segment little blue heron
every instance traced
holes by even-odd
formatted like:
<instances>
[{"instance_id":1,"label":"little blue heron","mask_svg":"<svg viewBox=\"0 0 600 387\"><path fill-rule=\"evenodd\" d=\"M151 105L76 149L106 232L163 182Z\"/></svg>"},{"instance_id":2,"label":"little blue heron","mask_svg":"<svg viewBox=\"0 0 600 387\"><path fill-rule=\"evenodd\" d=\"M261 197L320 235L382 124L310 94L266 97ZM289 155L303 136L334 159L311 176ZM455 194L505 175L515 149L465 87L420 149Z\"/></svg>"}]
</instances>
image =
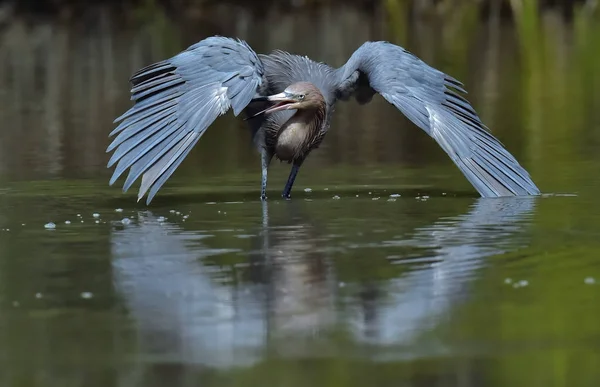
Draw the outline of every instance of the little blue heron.
<instances>
[{"instance_id":1,"label":"little blue heron","mask_svg":"<svg viewBox=\"0 0 600 387\"><path fill-rule=\"evenodd\" d=\"M111 186L125 170L130 169L123 188L124 192L142 175L142 180L138 195L138 201L147 193L147 205L212 123L232 107L235 117L244 112L253 140L261 155L262 169L261 199L266 199L267 173L270 162L274 156L293 165L282 195L288 199L300 167L310 152L319 146L328 130L335 102L354 97L359 104L367 104L377 92L436 141L450 157L482 197L540 195L539 190L527 172L490 132L467 100L458 93L466 93L461 82L431 67L404 48L384 41L366 42L356 50L345 64L337 69L301 56L277 50L268 55L257 54L245 41L214 35L199 42L171 58L148 66L135 73L131 78L133 107L114 121L120 123L109 135L119 134L108 147L107 152L114 150L107 167L117 164L110 182Z\"/></svg>"}]
</instances>

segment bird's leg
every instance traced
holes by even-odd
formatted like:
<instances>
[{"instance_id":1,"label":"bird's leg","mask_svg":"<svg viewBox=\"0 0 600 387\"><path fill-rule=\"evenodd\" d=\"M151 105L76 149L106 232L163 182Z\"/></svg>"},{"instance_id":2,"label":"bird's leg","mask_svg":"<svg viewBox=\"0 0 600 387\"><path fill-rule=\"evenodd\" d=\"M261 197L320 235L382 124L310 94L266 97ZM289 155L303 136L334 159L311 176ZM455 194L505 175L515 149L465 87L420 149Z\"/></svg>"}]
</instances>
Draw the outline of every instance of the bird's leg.
<instances>
[{"instance_id":1,"label":"bird's leg","mask_svg":"<svg viewBox=\"0 0 600 387\"><path fill-rule=\"evenodd\" d=\"M294 162L284 189L282 193L282 197L286 199L289 199L292 188L302 162Z\"/></svg>"},{"instance_id":2,"label":"bird's leg","mask_svg":"<svg viewBox=\"0 0 600 387\"><path fill-rule=\"evenodd\" d=\"M261 151L261 165L262 169L261 188L261 200L265 200L267 199L266 192L267 185L268 169L272 156L266 150L262 150L264 151Z\"/></svg>"}]
</instances>

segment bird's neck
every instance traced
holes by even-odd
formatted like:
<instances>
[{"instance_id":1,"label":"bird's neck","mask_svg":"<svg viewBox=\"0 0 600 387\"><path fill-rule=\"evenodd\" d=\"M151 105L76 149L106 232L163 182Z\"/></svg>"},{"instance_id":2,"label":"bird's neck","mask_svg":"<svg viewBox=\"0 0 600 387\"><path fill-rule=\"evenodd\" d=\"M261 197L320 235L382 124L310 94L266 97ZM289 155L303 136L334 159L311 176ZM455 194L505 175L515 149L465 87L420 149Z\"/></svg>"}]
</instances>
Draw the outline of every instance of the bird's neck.
<instances>
[{"instance_id":1,"label":"bird's neck","mask_svg":"<svg viewBox=\"0 0 600 387\"><path fill-rule=\"evenodd\" d=\"M320 130L323 123L325 119L326 111L326 106L324 100L323 102L314 107L302 109L297 111L288 122L288 124L300 124L309 132L317 132Z\"/></svg>"},{"instance_id":2,"label":"bird's neck","mask_svg":"<svg viewBox=\"0 0 600 387\"><path fill-rule=\"evenodd\" d=\"M275 152L279 159L290 161L301 159L310 151L318 137L325 117L325 105L321 106L315 107L314 108L298 110L281 128L278 133Z\"/></svg>"}]
</instances>

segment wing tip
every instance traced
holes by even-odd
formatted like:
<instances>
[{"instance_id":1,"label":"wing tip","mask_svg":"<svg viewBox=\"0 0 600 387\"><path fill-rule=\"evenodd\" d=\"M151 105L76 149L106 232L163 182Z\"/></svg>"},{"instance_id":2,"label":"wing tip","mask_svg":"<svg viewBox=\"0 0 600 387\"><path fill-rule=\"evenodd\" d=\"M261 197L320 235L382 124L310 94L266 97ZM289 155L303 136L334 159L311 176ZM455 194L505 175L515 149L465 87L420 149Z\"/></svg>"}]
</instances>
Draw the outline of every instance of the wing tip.
<instances>
[{"instance_id":1,"label":"wing tip","mask_svg":"<svg viewBox=\"0 0 600 387\"><path fill-rule=\"evenodd\" d=\"M487 198L510 197L519 197L538 196L542 194L539 189L530 177L526 170L517 163L516 166L510 167L520 171L522 175L519 182L510 176L508 171L499 169L502 175L494 174L489 170L490 168L480 164L477 160L471 158L461 159L456 164L467 179L478 192L481 197Z\"/></svg>"}]
</instances>

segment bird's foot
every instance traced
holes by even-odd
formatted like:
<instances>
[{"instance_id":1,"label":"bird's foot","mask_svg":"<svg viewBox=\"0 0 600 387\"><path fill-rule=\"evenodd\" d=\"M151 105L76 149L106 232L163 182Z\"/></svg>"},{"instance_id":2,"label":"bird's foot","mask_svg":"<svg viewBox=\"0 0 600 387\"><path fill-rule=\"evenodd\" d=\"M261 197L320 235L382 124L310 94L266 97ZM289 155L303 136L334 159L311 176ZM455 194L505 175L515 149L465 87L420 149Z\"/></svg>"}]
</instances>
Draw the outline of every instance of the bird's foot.
<instances>
[{"instance_id":1,"label":"bird's foot","mask_svg":"<svg viewBox=\"0 0 600 387\"><path fill-rule=\"evenodd\" d=\"M291 199L291 195L289 194L284 194L286 193L282 194L282 198L286 200L290 200Z\"/></svg>"},{"instance_id":2,"label":"bird's foot","mask_svg":"<svg viewBox=\"0 0 600 387\"><path fill-rule=\"evenodd\" d=\"M267 199L267 197L265 193L262 193L260 197L261 201L266 201Z\"/></svg>"}]
</instances>

